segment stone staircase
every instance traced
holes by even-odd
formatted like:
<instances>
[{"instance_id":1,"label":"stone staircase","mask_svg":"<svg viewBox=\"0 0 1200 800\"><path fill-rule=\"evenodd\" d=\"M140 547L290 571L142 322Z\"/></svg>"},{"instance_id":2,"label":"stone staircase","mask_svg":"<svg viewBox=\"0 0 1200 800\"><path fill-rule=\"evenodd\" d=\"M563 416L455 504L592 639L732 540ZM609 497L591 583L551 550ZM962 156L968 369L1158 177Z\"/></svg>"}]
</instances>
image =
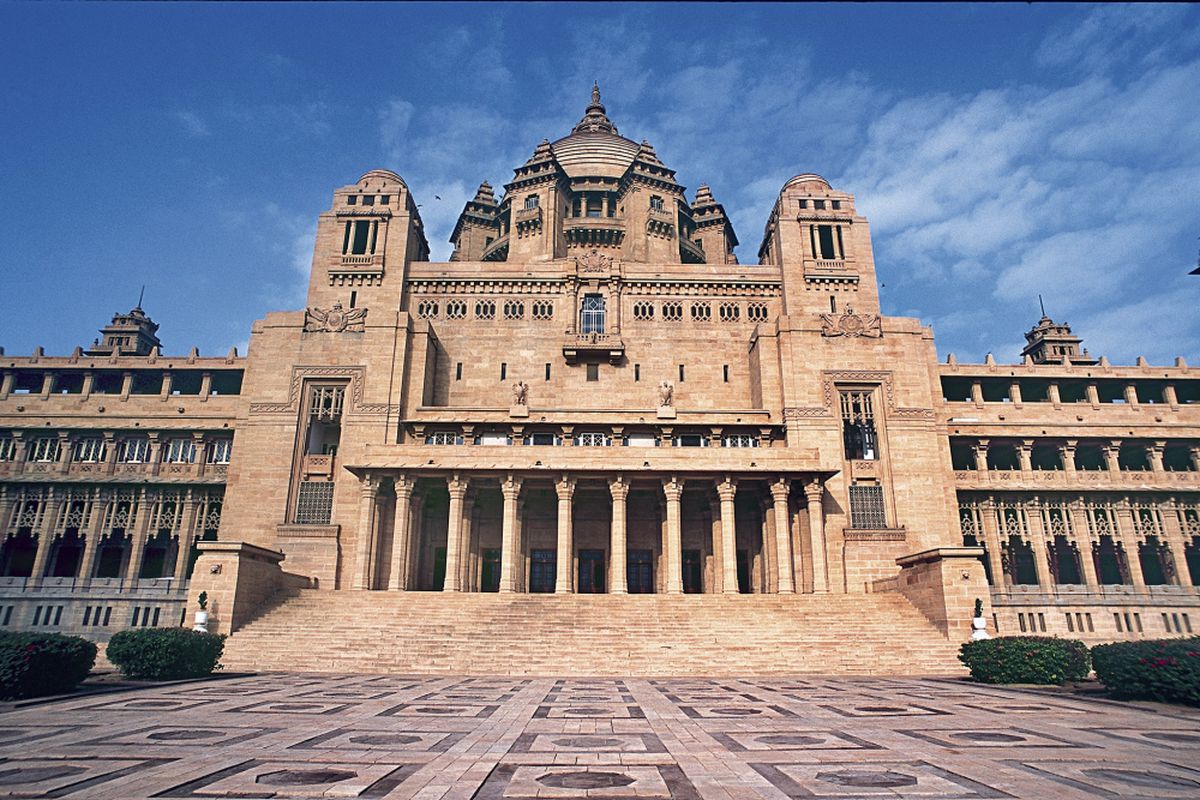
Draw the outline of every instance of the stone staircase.
<instances>
[{"instance_id":1,"label":"stone staircase","mask_svg":"<svg viewBox=\"0 0 1200 800\"><path fill-rule=\"evenodd\" d=\"M526 595L303 591L266 611L227 640L222 662L228 670L538 676L747 676L813 674L842 675L945 675L965 672L956 658L959 644L949 642L901 595L894 593L862 595Z\"/></svg>"}]
</instances>

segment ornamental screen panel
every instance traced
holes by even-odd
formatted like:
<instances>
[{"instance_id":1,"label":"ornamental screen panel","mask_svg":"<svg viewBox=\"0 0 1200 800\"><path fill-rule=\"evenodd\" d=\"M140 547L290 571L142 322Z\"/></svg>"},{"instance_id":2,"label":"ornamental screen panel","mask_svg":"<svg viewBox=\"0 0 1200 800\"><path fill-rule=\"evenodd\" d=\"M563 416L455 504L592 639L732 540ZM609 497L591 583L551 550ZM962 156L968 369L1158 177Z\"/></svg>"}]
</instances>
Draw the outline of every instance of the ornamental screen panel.
<instances>
[{"instance_id":1,"label":"ornamental screen panel","mask_svg":"<svg viewBox=\"0 0 1200 800\"><path fill-rule=\"evenodd\" d=\"M325 481L305 481L300 483L294 522L298 524L329 524L331 517L334 483Z\"/></svg>"},{"instance_id":2,"label":"ornamental screen panel","mask_svg":"<svg viewBox=\"0 0 1200 800\"><path fill-rule=\"evenodd\" d=\"M853 460L875 460L877 456L877 436L874 418L872 396L872 390L841 390L839 394L840 398L840 406L843 424L843 435L846 458Z\"/></svg>"},{"instance_id":3,"label":"ornamental screen panel","mask_svg":"<svg viewBox=\"0 0 1200 800\"><path fill-rule=\"evenodd\" d=\"M851 517L851 527L855 529L882 529L887 527L883 493L882 487L877 485L852 485L849 489L849 494Z\"/></svg>"}]
</instances>

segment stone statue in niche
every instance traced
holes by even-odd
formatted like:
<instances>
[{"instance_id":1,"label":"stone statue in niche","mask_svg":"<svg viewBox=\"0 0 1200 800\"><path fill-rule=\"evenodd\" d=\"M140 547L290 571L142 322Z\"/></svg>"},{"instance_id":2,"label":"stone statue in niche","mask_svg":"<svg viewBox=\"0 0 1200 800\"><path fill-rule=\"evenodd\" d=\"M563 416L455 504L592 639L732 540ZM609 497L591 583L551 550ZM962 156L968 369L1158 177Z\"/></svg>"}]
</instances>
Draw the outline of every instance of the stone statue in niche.
<instances>
[{"instance_id":1,"label":"stone statue in niche","mask_svg":"<svg viewBox=\"0 0 1200 800\"><path fill-rule=\"evenodd\" d=\"M881 318L877 315L871 314L858 314L854 312L851 306L847 305L846 309L840 316L832 313L824 313L820 315L822 322L821 336L829 338L836 337L855 338L859 337L872 338L882 338Z\"/></svg>"},{"instance_id":2,"label":"stone statue in niche","mask_svg":"<svg viewBox=\"0 0 1200 800\"><path fill-rule=\"evenodd\" d=\"M664 380L659 383L658 390L659 406L665 408L673 406L673 385L670 381Z\"/></svg>"},{"instance_id":3,"label":"stone statue in niche","mask_svg":"<svg viewBox=\"0 0 1200 800\"><path fill-rule=\"evenodd\" d=\"M513 406L527 406L528 385L523 381L519 380L512 385Z\"/></svg>"},{"instance_id":4,"label":"stone statue in niche","mask_svg":"<svg viewBox=\"0 0 1200 800\"><path fill-rule=\"evenodd\" d=\"M367 308L344 309L339 301L335 301L330 309L326 310L314 307L306 309L304 328L304 332L364 332Z\"/></svg>"}]
</instances>

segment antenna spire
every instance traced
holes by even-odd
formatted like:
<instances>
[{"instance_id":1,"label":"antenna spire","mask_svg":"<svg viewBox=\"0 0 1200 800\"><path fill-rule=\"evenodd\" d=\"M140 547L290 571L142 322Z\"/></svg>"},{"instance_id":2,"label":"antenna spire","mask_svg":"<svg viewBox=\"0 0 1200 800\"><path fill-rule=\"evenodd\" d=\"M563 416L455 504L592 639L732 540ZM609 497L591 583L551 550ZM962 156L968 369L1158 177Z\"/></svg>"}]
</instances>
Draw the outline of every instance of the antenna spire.
<instances>
[{"instance_id":1,"label":"antenna spire","mask_svg":"<svg viewBox=\"0 0 1200 800\"><path fill-rule=\"evenodd\" d=\"M145 285L144 284L141 286L141 290L139 294L139 298L136 307L140 309L142 307L142 303L144 296Z\"/></svg>"},{"instance_id":2,"label":"antenna spire","mask_svg":"<svg viewBox=\"0 0 1200 800\"><path fill-rule=\"evenodd\" d=\"M1045 317L1046 315L1043 299L1040 293L1038 295L1039 303L1041 310L1042 316Z\"/></svg>"}]
</instances>

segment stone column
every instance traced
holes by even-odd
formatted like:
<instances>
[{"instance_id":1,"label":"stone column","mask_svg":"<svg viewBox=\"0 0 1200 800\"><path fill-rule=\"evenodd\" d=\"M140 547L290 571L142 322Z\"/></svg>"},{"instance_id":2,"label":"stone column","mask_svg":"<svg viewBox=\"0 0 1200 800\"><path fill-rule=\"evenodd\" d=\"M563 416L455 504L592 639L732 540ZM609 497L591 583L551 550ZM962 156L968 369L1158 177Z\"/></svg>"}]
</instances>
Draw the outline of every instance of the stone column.
<instances>
[{"instance_id":1,"label":"stone column","mask_svg":"<svg viewBox=\"0 0 1200 800\"><path fill-rule=\"evenodd\" d=\"M778 571L776 562L778 550L775 537L774 515L771 511L771 503L760 495L758 504L762 557L763 578L762 583L762 592L767 593L778 593Z\"/></svg>"},{"instance_id":2,"label":"stone column","mask_svg":"<svg viewBox=\"0 0 1200 800\"><path fill-rule=\"evenodd\" d=\"M708 590L711 593L721 593L723 586L723 551L722 544L719 501L709 498L709 513L707 519L710 531L710 547L712 554L712 580Z\"/></svg>"},{"instance_id":3,"label":"stone column","mask_svg":"<svg viewBox=\"0 0 1200 800\"><path fill-rule=\"evenodd\" d=\"M608 321L607 330L614 335L620 335L621 331L622 316L621 312L622 292L621 280L619 276L615 276L610 277L609 286L610 287L609 294L611 308L607 311Z\"/></svg>"},{"instance_id":4,"label":"stone column","mask_svg":"<svg viewBox=\"0 0 1200 800\"><path fill-rule=\"evenodd\" d=\"M1165 440L1161 440L1145 447L1148 462L1153 472L1163 472L1164 468L1163 459L1166 442Z\"/></svg>"},{"instance_id":5,"label":"stone column","mask_svg":"<svg viewBox=\"0 0 1200 800\"><path fill-rule=\"evenodd\" d=\"M1159 511L1163 524L1163 537L1168 545L1172 562L1175 572L1175 581L1177 585L1189 588L1193 586L1186 558L1186 539L1183 533L1177 502L1173 501L1160 506Z\"/></svg>"},{"instance_id":6,"label":"stone column","mask_svg":"<svg viewBox=\"0 0 1200 800\"><path fill-rule=\"evenodd\" d=\"M103 489L96 489L93 497L88 528L78 574L83 586L86 587L93 577L95 570L95 562L103 529L104 520L106 515L106 502L103 498Z\"/></svg>"},{"instance_id":7,"label":"stone column","mask_svg":"<svg viewBox=\"0 0 1200 800\"><path fill-rule=\"evenodd\" d=\"M152 514L152 505L146 489L142 488L136 509L137 517L135 532L131 538L130 551L125 576L125 580L130 583L139 579L142 566L150 521Z\"/></svg>"},{"instance_id":8,"label":"stone column","mask_svg":"<svg viewBox=\"0 0 1200 800\"><path fill-rule=\"evenodd\" d=\"M175 586L187 578L186 573L193 541L196 534L196 526L198 511L198 504L190 488L185 497L182 512L181 525L178 537L178 543L174 573Z\"/></svg>"},{"instance_id":9,"label":"stone column","mask_svg":"<svg viewBox=\"0 0 1200 800\"><path fill-rule=\"evenodd\" d=\"M985 474L988 470L987 456L989 443L989 439L980 439L973 448L976 464L976 470Z\"/></svg>"},{"instance_id":10,"label":"stone column","mask_svg":"<svg viewBox=\"0 0 1200 800\"><path fill-rule=\"evenodd\" d=\"M393 511L393 532L391 561L389 573L388 588L393 591L402 591L408 589L408 560L411 549L410 532L410 524L412 513L412 499L415 481L400 473L394 479L395 503Z\"/></svg>"},{"instance_id":11,"label":"stone column","mask_svg":"<svg viewBox=\"0 0 1200 800\"><path fill-rule=\"evenodd\" d=\"M791 544L789 504L790 486L786 479L781 478L770 485L777 554L776 563L778 574L778 593L795 593L794 571Z\"/></svg>"},{"instance_id":12,"label":"stone column","mask_svg":"<svg viewBox=\"0 0 1200 800\"><path fill-rule=\"evenodd\" d=\"M1130 577L1133 586L1138 589L1145 589L1145 583L1140 561L1140 554L1138 545L1139 539L1135 529L1132 509L1127 501L1123 501L1116 506L1115 516L1118 533L1118 538L1124 549Z\"/></svg>"},{"instance_id":13,"label":"stone column","mask_svg":"<svg viewBox=\"0 0 1200 800\"><path fill-rule=\"evenodd\" d=\"M55 493L55 488L51 487L48 491L45 513L39 522L37 547L31 573L31 582L36 585L41 581L45 574L52 543L56 537L56 524L57 518L62 510L63 502L62 493Z\"/></svg>"},{"instance_id":14,"label":"stone column","mask_svg":"<svg viewBox=\"0 0 1200 800\"><path fill-rule=\"evenodd\" d=\"M425 492L421 490L414 490L410 503L411 507L410 524L410 546L404 567L404 573L406 577L406 586L420 588L418 572L421 561L421 553L423 546L424 512Z\"/></svg>"},{"instance_id":15,"label":"stone column","mask_svg":"<svg viewBox=\"0 0 1200 800\"><path fill-rule=\"evenodd\" d=\"M1194 470L1200 473L1200 445L1190 447L1190 456Z\"/></svg>"},{"instance_id":16,"label":"stone column","mask_svg":"<svg viewBox=\"0 0 1200 800\"><path fill-rule=\"evenodd\" d=\"M355 568L352 588L359 590L367 590L372 588L373 564L377 551L378 498L381 478L368 472L360 481L360 514L355 549Z\"/></svg>"},{"instance_id":17,"label":"stone column","mask_svg":"<svg viewBox=\"0 0 1200 800\"><path fill-rule=\"evenodd\" d=\"M683 482L672 476L669 480L663 481L663 489L666 507L666 532L664 554L666 566L666 578L665 585L667 594L682 594L682 543L681 520L681 502L684 486Z\"/></svg>"},{"instance_id":18,"label":"stone column","mask_svg":"<svg viewBox=\"0 0 1200 800\"><path fill-rule=\"evenodd\" d=\"M555 485L558 501L556 574L555 593L561 594L574 592L573 545L573 496L575 489L575 480L565 475Z\"/></svg>"},{"instance_id":19,"label":"stone column","mask_svg":"<svg viewBox=\"0 0 1200 800\"><path fill-rule=\"evenodd\" d=\"M1032 471L1032 451L1035 440L1027 439L1021 441L1017 448L1020 470L1024 473L1028 473Z\"/></svg>"},{"instance_id":20,"label":"stone column","mask_svg":"<svg viewBox=\"0 0 1200 800\"><path fill-rule=\"evenodd\" d=\"M1077 440L1068 440L1059 446L1063 469L1067 473L1074 474L1076 470L1075 465L1075 455L1077 447Z\"/></svg>"},{"instance_id":21,"label":"stone column","mask_svg":"<svg viewBox=\"0 0 1200 800\"><path fill-rule=\"evenodd\" d=\"M469 480L461 478L456 472L447 482L449 501L444 591L453 592L461 592L460 573L460 552L463 523L464 500L469 484Z\"/></svg>"},{"instance_id":22,"label":"stone column","mask_svg":"<svg viewBox=\"0 0 1200 800\"><path fill-rule=\"evenodd\" d=\"M1006 588L1010 583L1003 566L1002 547L999 532L995 502L989 499L981 505L981 521L986 544L987 556L993 580L993 585L997 588Z\"/></svg>"},{"instance_id":23,"label":"stone column","mask_svg":"<svg viewBox=\"0 0 1200 800\"><path fill-rule=\"evenodd\" d=\"M1096 570L1093 547L1086 511L1077 499L1070 504L1071 521L1076 545L1079 550L1079 557L1081 570L1085 583L1090 591L1099 591L1099 583Z\"/></svg>"},{"instance_id":24,"label":"stone column","mask_svg":"<svg viewBox=\"0 0 1200 800\"><path fill-rule=\"evenodd\" d=\"M1116 473L1120 471L1119 457L1122 440L1113 440L1107 445L1103 446L1103 453L1107 469L1111 472Z\"/></svg>"},{"instance_id":25,"label":"stone column","mask_svg":"<svg viewBox=\"0 0 1200 800\"><path fill-rule=\"evenodd\" d=\"M720 504L720 514L722 537L722 594L738 594L736 539L736 512L735 507L736 483L728 477L716 486Z\"/></svg>"},{"instance_id":26,"label":"stone column","mask_svg":"<svg viewBox=\"0 0 1200 800\"><path fill-rule=\"evenodd\" d=\"M1029 530L1031 548L1033 553L1036 575L1040 589L1049 592L1056 592L1056 583L1052 572L1049 567L1048 550L1045 535L1045 527L1040 502L1027 503L1025 509Z\"/></svg>"},{"instance_id":27,"label":"stone column","mask_svg":"<svg viewBox=\"0 0 1200 800\"><path fill-rule=\"evenodd\" d=\"M626 521L626 503L630 485L620 475L608 482L612 499L612 514L610 548L610 592L616 594L627 593Z\"/></svg>"},{"instance_id":28,"label":"stone column","mask_svg":"<svg viewBox=\"0 0 1200 800\"><path fill-rule=\"evenodd\" d=\"M815 478L805 484L804 489L808 505L813 574L813 593L828 593L828 583L826 571L826 555L823 506L824 484L822 479Z\"/></svg>"},{"instance_id":29,"label":"stone column","mask_svg":"<svg viewBox=\"0 0 1200 800\"><path fill-rule=\"evenodd\" d=\"M517 532L518 499L521 491L521 480L509 474L501 486L503 498L501 569L499 584L499 592L503 594L513 593L517 588L517 565L518 561Z\"/></svg>"}]
</instances>

